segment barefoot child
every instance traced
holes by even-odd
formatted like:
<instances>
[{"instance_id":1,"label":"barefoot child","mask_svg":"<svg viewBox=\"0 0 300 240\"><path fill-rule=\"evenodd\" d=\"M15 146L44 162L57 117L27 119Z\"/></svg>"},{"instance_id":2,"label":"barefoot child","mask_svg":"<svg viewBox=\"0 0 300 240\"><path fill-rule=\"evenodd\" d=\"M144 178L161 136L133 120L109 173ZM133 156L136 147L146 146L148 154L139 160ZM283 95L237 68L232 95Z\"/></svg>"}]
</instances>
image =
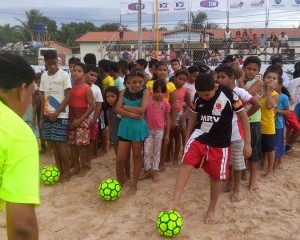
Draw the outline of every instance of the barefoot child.
<instances>
[{"instance_id":1,"label":"barefoot child","mask_svg":"<svg viewBox=\"0 0 300 240\"><path fill-rule=\"evenodd\" d=\"M85 83L89 85L90 86L93 93L94 100L95 104L95 110L89 115L90 127L90 134L89 155L87 165L88 169L92 168L91 167L91 158L93 157L97 157L98 149L98 129L99 123L98 123L102 106L103 100L102 94L100 88L96 85L94 84L96 81L98 77L98 69L96 66L92 65L87 65L87 72L85 75Z\"/></svg>"},{"instance_id":2,"label":"barefoot child","mask_svg":"<svg viewBox=\"0 0 300 240\"><path fill-rule=\"evenodd\" d=\"M135 68L129 73L130 81L130 87L121 92L116 107L116 112L121 115L121 119L118 132L119 141L118 146L116 168L117 178L121 185L125 183L124 169L126 160L132 147L134 165L133 178L129 191L129 194L135 194L137 190L137 184L141 170L142 156L143 142L149 135L148 127L144 118L148 103L149 93L147 90L143 88L144 82L144 72L140 68Z\"/></svg>"},{"instance_id":3,"label":"barefoot child","mask_svg":"<svg viewBox=\"0 0 300 240\"><path fill-rule=\"evenodd\" d=\"M233 168L233 193L231 197L232 202L240 202L239 192L239 188L242 174L242 170L246 169L244 157L242 150L244 147L244 134L243 130L240 126L241 124L237 117L236 113L233 114L232 124L231 147L230 170L230 176L232 177L231 172ZM259 109L261 105L257 99L256 99L245 90L241 88L235 87L235 81L238 75L234 68L229 66L225 64L221 64L216 68L217 76L217 83L224 86L228 87L234 91L239 97L243 104L249 103L252 107L247 111L247 115L250 116ZM230 189L229 179L227 185Z\"/></svg>"},{"instance_id":4,"label":"barefoot child","mask_svg":"<svg viewBox=\"0 0 300 240\"><path fill-rule=\"evenodd\" d=\"M158 176L161 148L163 140L165 145L169 142L170 120L170 104L162 98L164 94L165 94L167 90L166 83L161 80L156 80L153 85L153 97L150 97L147 108L146 115L146 120L150 133L149 137L145 140L144 147L144 174L139 179L144 179L152 177L154 182L160 181L159 180ZM165 138L163 138L164 134L164 125L166 125L166 131ZM153 161L151 161L151 155L150 157L151 149L153 152Z\"/></svg>"},{"instance_id":5,"label":"barefoot child","mask_svg":"<svg viewBox=\"0 0 300 240\"><path fill-rule=\"evenodd\" d=\"M182 194L185 186L193 169L201 167L207 172L210 177L210 201L206 217L205 218L205 223L214 223L215 217L215 210L218 198L221 191L222 181L228 177L229 173L228 169L231 149L230 148L230 143L232 128L232 122L233 112L235 112L241 121L245 136L244 154L247 158L251 154L250 137L250 129L247 115L238 96L230 89L224 86L218 86L212 76L208 74L200 74L196 80L195 86L197 94L191 107L193 113L190 119L187 130L187 141L183 158L183 162L178 171L175 190L173 198L171 202L171 209L177 209Z\"/></svg>"},{"instance_id":6,"label":"barefoot child","mask_svg":"<svg viewBox=\"0 0 300 240\"><path fill-rule=\"evenodd\" d=\"M283 80L281 77L278 79L278 83L276 87L276 91L279 95L278 100L278 102L275 109L276 115L275 128L276 132L275 136L276 140L276 150L275 154L274 171L278 169L282 168L282 159L284 155L284 129L285 125L284 116L290 113L290 109L289 108L290 104L287 95L283 94L281 90L283 86Z\"/></svg>"},{"instance_id":7,"label":"barefoot child","mask_svg":"<svg viewBox=\"0 0 300 240\"><path fill-rule=\"evenodd\" d=\"M268 160L268 170L266 174L263 175L266 177L270 177L273 175L273 171L275 158L275 149L276 145L275 130L275 111L276 105L278 101L278 94L275 90L278 83L279 74L277 68L270 66L265 72L263 76L263 93L260 101L262 105L261 110L262 115L261 116L261 145L263 157L263 161Z\"/></svg>"},{"instance_id":8,"label":"barefoot child","mask_svg":"<svg viewBox=\"0 0 300 240\"><path fill-rule=\"evenodd\" d=\"M109 142L108 140L109 144L113 147L116 157L117 156L118 140L118 133L119 125L121 120L121 116L120 115L116 113L116 106L119 96L119 92L118 88L114 86L111 86L106 89L105 94L105 98L108 105L108 109L106 113L108 121L108 126L107 131ZM130 155L129 155L125 163L125 169L126 181L130 181Z\"/></svg>"},{"instance_id":9,"label":"barefoot child","mask_svg":"<svg viewBox=\"0 0 300 240\"><path fill-rule=\"evenodd\" d=\"M86 174L88 167L88 152L90 141L90 133L89 116L95 108L95 103L93 93L90 86L83 81L86 71L86 66L82 63L76 63L73 70L73 78L74 76L72 87L70 103L69 105L70 109L69 124L68 139L70 147L71 158L74 164L74 168L73 174L80 173L77 175L81 177Z\"/></svg>"}]
</instances>

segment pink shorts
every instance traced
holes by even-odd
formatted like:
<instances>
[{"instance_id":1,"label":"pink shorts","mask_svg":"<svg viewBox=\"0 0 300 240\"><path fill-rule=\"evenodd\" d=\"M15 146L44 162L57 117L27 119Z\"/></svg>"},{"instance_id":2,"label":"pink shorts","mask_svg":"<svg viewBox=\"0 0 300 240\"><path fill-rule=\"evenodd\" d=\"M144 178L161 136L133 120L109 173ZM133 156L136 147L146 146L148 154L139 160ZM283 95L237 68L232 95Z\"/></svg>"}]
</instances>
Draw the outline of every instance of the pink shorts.
<instances>
[{"instance_id":1,"label":"pink shorts","mask_svg":"<svg viewBox=\"0 0 300 240\"><path fill-rule=\"evenodd\" d=\"M295 112L291 110L289 114L288 115L284 115L286 126L287 130L298 130L299 132L300 128L300 124L298 120L298 118Z\"/></svg>"},{"instance_id":2,"label":"pink shorts","mask_svg":"<svg viewBox=\"0 0 300 240\"><path fill-rule=\"evenodd\" d=\"M68 137L68 143L72 145L86 145L90 144L90 134L89 121L90 120L86 119L76 128L71 128L69 122Z\"/></svg>"},{"instance_id":3,"label":"pink shorts","mask_svg":"<svg viewBox=\"0 0 300 240\"><path fill-rule=\"evenodd\" d=\"M99 127L98 122L96 122L92 125L90 125L90 139L94 141L97 139L98 135L98 129Z\"/></svg>"},{"instance_id":4,"label":"pink shorts","mask_svg":"<svg viewBox=\"0 0 300 240\"><path fill-rule=\"evenodd\" d=\"M229 165L230 161L231 147L223 148L209 146L198 141L194 139L189 139L186 146L184 151L183 162L185 164L194 166L196 168L202 167L205 172L211 177L215 179L227 179L229 175Z\"/></svg>"}]
</instances>

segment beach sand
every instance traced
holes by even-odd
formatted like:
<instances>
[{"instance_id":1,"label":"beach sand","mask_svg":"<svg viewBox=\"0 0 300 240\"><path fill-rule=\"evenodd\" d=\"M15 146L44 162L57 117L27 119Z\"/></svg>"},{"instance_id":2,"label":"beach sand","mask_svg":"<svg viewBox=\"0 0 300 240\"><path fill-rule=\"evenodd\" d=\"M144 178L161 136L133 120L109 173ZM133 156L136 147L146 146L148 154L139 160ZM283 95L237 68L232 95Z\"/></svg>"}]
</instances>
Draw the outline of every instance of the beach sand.
<instances>
[{"instance_id":1,"label":"beach sand","mask_svg":"<svg viewBox=\"0 0 300 240\"><path fill-rule=\"evenodd\" d=\"M52 186L41 185L41 205L36 209L40 234L40 239L45 240L59 239L74 240L86 239L90 240L103 239L116 240L139 239L164 239L156 233L155 222L158 211L166 208L173 192L178 166L167 165L167 170L159 174L161 181L154 184L150 178L139 182L137 195L128 197L126 193L129 187L125 185L122 189L121 198L114 202L106 202L98 197L98 183L107 178L115 178L115 156L112 148L109 153L102 157L92 161L92 168L84 178L73 176L69 182ZM284 169L277 172L272 179L266 180L261 177L263 171L259 171L259 190L255 192L248 191L247 182L241 182L241 203L230 203L230 193L222 193L219 199L216 215L217 219L216 224L212 225L204 224L203 220L208 206L209 196L209 178L201 169L194 170L186 187L181 201L182 207L180 213L184 222L183 228L180 234L176 239L206 239L210 240L217 239L284 239L293 240L300 239L300 145L297 143L293 152L285 156L284 163ZM0 239L6 239L5 210L0 215ZM54 163L53 159L42 155L40 161L40 167Z\"/></svg>"}]
</instances>

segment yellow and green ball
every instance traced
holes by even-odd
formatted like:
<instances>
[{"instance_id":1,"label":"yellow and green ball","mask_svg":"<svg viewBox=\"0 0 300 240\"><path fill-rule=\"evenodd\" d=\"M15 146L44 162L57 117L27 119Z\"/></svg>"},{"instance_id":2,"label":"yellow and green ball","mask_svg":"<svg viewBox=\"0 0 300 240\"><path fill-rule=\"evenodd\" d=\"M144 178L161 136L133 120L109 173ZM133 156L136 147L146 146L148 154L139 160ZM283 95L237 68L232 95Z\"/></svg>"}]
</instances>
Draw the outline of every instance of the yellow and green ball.
<instances>
[{"instance_id":1,"label":"yellow and green ball","mask_svg":"<svg viewBox=\"0 0 300 240\"><path fill-rule=\"evenodd\" d=\"M157 232L162 236L168 237L172 237L177 236L180 232L183 225L183 221L180 215L177 211L173 210L169 210L171 211L163 211L159 212L158 217L157 215L156 226Z\"/></svg>"},{"instance_id":2,"label":"yellow and green ball","mask_svg":"<svg viewBox=\"0 0 300 240\"><path fill-rule=\"evenodd\" d=\"M46 185L53 185L55 184L59 181L60 177L60 173L57 167L50 165L46 165L48 166L43 167L40 172L40 178L42 182Z\"/></svg>"},{"instance_id":3,"label":"yellow and green ball","mask_svg":"<svg viewBox=\"0 0 300 240\"><path fill-rule=\"evenodd\" d=\"M99 184L98 192L99 194L104 200L109 201L114 201L119 198L121 191L121 186L119 182L115 179L106 179Z\"/></svg>"}]
</instances>

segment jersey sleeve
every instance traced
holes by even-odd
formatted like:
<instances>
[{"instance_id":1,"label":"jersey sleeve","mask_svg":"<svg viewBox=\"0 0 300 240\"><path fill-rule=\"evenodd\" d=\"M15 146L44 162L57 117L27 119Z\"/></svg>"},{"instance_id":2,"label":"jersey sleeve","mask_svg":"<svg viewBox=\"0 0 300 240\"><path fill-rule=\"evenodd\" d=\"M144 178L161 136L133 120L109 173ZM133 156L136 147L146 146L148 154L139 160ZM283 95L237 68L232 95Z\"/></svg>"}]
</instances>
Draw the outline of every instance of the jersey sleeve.
<instances>
[{"instance_id":1,"label":"jersey sleeve","mask_svg":"<svg viewBox=\"0 0 300 240\"><path fill-rule=\"evenodd\" d=\"M97 89L96 87L97 91L95 97L95 102L100 103L98 102L103 102L103 99L101 91L99 87L97 86L96 85Z\"/></svg>"},{"instance_id":2,"label":"jersey sleeve","mask_svg":"<svg viewBox=\"0 0 300 240\"><path fill-rule=\"evenodd\" d=\"M45 83L46 80L45 75L47 73L43 73L41 76L41 80L39 90L44 92L46 90Z\"/></svg>"},{"instance_id":3,"label":"jersey sleeve","mask_svg":"<svg viewBox=\"0 0 300 240\"><path fill-rule=\"evenodd\" d=\"M283 107L284 109L288 109L290 105L290 103L288 98L289 97L284 94L283 95Z\"/></svg>"},{"instance_id":4,"label":"jersey sleeve","mask_svg":"<svg viewBox=\"0 0 300 240\"><path fill-rule=\"evenodd\" d=\"M200 99L197 94L195 94L194 99L190 106L190 110L195 113L198 113L198 107Z\"/></svg>"},{"instance_id":5,"label":"jersey sleeve","mask_svg":"<svg viewBox=\"0 0 300 240\"><path fill-rule=\"evenodd\" d=\"M63 83L64 81L64 90L71 88L72 88L71 81L69 74L65 72L63 72L64 76L63 75L64 79Z\"/></svg>"},{"instance_id":6,"label":"jersey sleeve","mask_svg":"<svg viewBox=\"0 0 300 240\"><path fill-rule=\"evenodd\" d=\"M236 92L232 91L232 96L230 100L231 102L233 111L237 112L241 112L239 111L243 110L243 105Z\"/></svg>"}]
</instances>

